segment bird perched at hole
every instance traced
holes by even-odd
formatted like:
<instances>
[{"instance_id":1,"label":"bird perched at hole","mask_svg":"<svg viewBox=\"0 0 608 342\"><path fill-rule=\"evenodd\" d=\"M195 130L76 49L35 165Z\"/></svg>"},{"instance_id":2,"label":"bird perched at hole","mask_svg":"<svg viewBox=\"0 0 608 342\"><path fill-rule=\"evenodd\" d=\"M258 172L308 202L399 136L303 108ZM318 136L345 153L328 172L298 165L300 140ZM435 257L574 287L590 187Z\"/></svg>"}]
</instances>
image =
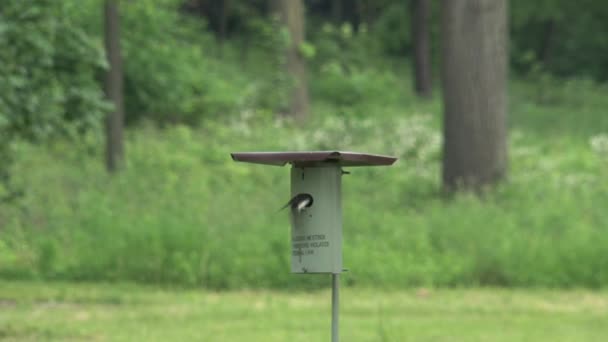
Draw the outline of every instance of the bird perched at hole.
<instances>
[{"instance_id":1,"label":"bird perched at hole","mask_svg":"<svg viewBox=\"0 0 608 342\"><path fill-rule=\"evenodd\" d=\"M291 225L295 230L296 226L295 220L296 214L300 214L304 209L310 207L313 203L313 198L311 194L305 193L299 193L290 199L279 211L289 206L291 210L289 215L291 223Z\"/></svg>"},{"instance_id":2,"label":"bird perched at hole","mask_svg":"<svg viewBox=\"0 0 608 342\"><path fill-rule=\"evenodd\" d=\"M311 207L313 203L313 198L311 194L305 193L299 193L290 199L280 210L281 210L289 206L294 214L296 213L300 213L306 208Z\"/></svg>"}]
</instances>

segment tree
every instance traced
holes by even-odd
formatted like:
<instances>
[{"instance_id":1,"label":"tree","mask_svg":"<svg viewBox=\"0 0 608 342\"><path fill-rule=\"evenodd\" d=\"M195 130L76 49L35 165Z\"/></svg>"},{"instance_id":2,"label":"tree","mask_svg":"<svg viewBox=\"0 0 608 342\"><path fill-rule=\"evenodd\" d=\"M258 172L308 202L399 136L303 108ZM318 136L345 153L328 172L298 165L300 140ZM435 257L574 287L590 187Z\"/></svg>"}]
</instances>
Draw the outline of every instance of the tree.
<instances>
[{"instance_id":1,"label":"tree","mask_svg":"<svg viewBox=\"0 0 608 342\"><path fill-rule=\"evenodd\" d=\"M292 79L294 83L290 98L289 115L295 118L297 122L302 122L306 120L309 114L309 99L306 62L301 52L305 39L305 19L304 6L302 0L279 0L278 4L280 8L281 17L289 35L289 39L286 54L287 61L286 65L288 74Z\"/></svg>"},{"instance_id":2,"label":"tree","mask_svg":"<svg viewBox=\"0 0 608 342\"><path fill-rule=\"evenodd\" d=\"M333 19L336 24L341 24L343 17L342 19L343 13L343 7L342 0L331 0L331 14Z\"/></svg>"},{"instance_id":3,"label":"tree","mask_svg":"<svg viewBox=\"0 0 608 342\"><path fill-rule=\"evenodd\" d=\"M106 120L106 166L109 172L113 172L121 167L124 159L123 135L124 117L123 90L123 74L122 59L120 45L120 19L116 0L105 0L105 44L107 57L109 64L109 68L106 74L105 83L105 90L107 99L114 105L113 110L108 113Z\"/></svg>"},{"instance_id":4,"label":"tree","mask_svg":"<svg viewBox=\"0 0 608 342\"><path fill-rule=\"evenodd\" d=\"M413 51L414 87L415 91L418 96L425 98L430 97L432 93L431 68L431 63L429 37L429 15L430 9L429 0L411 0L411 27L413 47Z\"/></svg>"},{"instance_id":5,"label":"tree","mask_svg":"<svg viewBox=\"0 0 608 342\"><path fill-rule=\"evenodd\" d=\"M442 0L442 76L444 111L443 184L446 191L462 187L469 189L480 190L483 186L495 183L505 176L507 165L507 96L506 92L508 53L507 0Z\"/></svg>"},{"instance_id":6,"label":"tree","mask_svg":"<svg viewBox=\"0 0 608 342\"><path fill-rule=\"evenodd\" d=\"M23 140L39 144L43 144L54 138L61 137L80 138L80 133L96 128L95 122L99 122L108 108L96 76L105 65L103 54L99 50L97 37L84 29L70 12L76 7L65 1L31 0L2 0L0 6L0 203L14 199L27 190L11 182L11 171L15 155L14 142Z\"/></svg>"},{"instance_id":7,"label":"tree","mask_svg":"<svg viewBox=\"0 0 608 342\"><path fill-rule=\"evenodd\" d=\"M230 8L230 0L222 0L220 3L220 9L219 28L218 35L220 46L220 53L223 49L223 44L226 39L227 34L227 30L228 20Z\"/></svg>"},{"instance_id":8,"label":"tree","mask_svg":"<svg viewBox=\"0 0 608 342\"><path fill-rule=\"evenodd\" d=\"M543 24L543 30L540 45L537 52L538 60L545 66L549 64L551 56L551 48L555 39L557 23L556 19L552 18L547 18Z\"/></svg>"}]
</instances>

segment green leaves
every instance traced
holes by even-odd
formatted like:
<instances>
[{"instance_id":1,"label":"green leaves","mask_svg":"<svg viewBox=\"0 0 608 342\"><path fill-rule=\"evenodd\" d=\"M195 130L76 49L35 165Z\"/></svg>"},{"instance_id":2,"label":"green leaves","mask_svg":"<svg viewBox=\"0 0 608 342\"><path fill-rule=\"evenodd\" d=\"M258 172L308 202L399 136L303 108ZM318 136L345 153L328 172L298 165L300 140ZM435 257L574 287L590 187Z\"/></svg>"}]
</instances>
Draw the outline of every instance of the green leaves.
<instances>
[{"instance_id":1,"label":"green leaves","mask_svg":"<svg viewBox=\"0 0 608 342\"><path fill-rule=\"evenodd\" d=\"M300 44L299 49L299 53L306 59L313 59L316 54L316 49L314 45L312 43L304 41Z\"/></svg>"},{"instance_id":2,"label":"green leaves","mask_svg":"<svg viewBox=\"0 0 608 342\"><path fill-rule=\"evenodd\" d=\"M38 141L44 141L52 136L81 133L92 127L96 127L107 108L101 88L96 78L98 73L105 67L105 57L99 40L88 34L69 17L64 14L69 1L32 0L33 1L4 0L0 13L0 198L9 198L18 191L11 184L10 171L13 152L10 147L13 142L19 139Z\"/></svg>"},{"instance_id":3,"label":"green leaves","mask_svg":"<svg viewBox=\"0 0 608 342\"><path fill-rule=\"evenodd\" d=\"M99 118L103 114L104 108L103 94L95 76L105 66L103 52L98 39L93 38L72 22L69 17L62 16L65 2L39 0L26 2L15 0L3 1L3 10L0 15L0 130L11 130L11 134L17 137L37 140L46 138L62 131L62 126L71 122L89 122Z\"/></svg>"}]
</instances>

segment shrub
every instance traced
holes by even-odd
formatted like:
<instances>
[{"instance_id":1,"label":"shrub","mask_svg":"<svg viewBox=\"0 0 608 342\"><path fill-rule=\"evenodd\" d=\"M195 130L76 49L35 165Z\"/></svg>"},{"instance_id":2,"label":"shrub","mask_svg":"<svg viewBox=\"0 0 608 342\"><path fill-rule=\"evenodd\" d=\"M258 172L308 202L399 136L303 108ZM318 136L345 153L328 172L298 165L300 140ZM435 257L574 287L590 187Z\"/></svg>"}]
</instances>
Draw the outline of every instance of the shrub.
<instances>
[{"instance_id":1,"label":"shrub","mask_svg":"<svg viewBox=\"0 0 608 342\"><path fill-rule=\"evenodd\" d=\"M244 114L238 120L208 124L206 130L178 126L163 130L146 125L128 133L127 170L113 177L106 176L101 164L101 137L89 133L86 138L94 152L59 141L47 147L18 144L17 183L29 185L29 190L17 206L0 207L3 235L0 247L0 275L5 278L39 277L45 279L98 280L121 280L213 288L306 288L326 286L325 277L289 276L288 219L275 211L286 199L288 191L288 169L233 163L228 154L235 150L326 149L336 147L397 155L401 161L389 168L354 168L351 175L344 178L344 255L347 285L392 287L413 286L483 286L603 287L607 284L605 247L608 216L603 209L606 200L606 157L602 150L602 134L582 144L560 138L543 141L519 129L512 134L512 170L510 180L482 198L464 193L448 201L439 196L439 140L436 122L424 114L402 116L396 111L376 118L352 119L330 116L305 130L296 130L284 121L276 121L257 115Z\"/></svg>"}]
</instances>

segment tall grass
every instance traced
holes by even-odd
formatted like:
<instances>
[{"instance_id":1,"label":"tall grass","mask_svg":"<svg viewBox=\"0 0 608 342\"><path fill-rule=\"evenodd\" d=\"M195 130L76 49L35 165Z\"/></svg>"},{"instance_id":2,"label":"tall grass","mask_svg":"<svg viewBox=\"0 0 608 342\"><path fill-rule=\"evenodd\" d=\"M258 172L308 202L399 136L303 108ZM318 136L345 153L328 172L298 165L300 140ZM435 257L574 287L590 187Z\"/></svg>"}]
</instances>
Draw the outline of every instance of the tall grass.
<instances>
[{"instance_id":1,"label":"tall grass","mask_svg":"<svg viewBox=\"0 0 608 342\"><path fill-rule=\"evenodd\" d=\"M344 181L344 262L349 271L344 279L347 285L392 287L415 286L462 286L477 285L560 287L600 287L608 285L608 177L608 126L604 114L606 89L587 83L579 93L563 91L563 86L553 84L547 91L558 93L554 103L546 103L529 91L530 83L514 85L510 143L511 164L509 178L495 190L479 197L464 193L447 200L439 194L440 138L439 103L397 103L372 107L368 116L349 115L350 107L333 107L330 100L317 102L314 122L306 129L297 129L287 122L253 110L244 110L238 119L206 122L205 127L194 129L183 126L160 129L144 124L127 132L126 169L113 176L106 175L102 163L103 136L91 133L81 145L62 140L43 147L16 143L15 183L26 190L24 197L14 204L0 206L0 276L7 279L26 278L81 280L122 280L215 288L295 288L325 286L326 277L289 275L288 217L276 212L288 194L288 168L233 163L228 153L240 150L336 149L391 154L401 159L391 168L353 168Z\"/></svg>"}]
</instances>

